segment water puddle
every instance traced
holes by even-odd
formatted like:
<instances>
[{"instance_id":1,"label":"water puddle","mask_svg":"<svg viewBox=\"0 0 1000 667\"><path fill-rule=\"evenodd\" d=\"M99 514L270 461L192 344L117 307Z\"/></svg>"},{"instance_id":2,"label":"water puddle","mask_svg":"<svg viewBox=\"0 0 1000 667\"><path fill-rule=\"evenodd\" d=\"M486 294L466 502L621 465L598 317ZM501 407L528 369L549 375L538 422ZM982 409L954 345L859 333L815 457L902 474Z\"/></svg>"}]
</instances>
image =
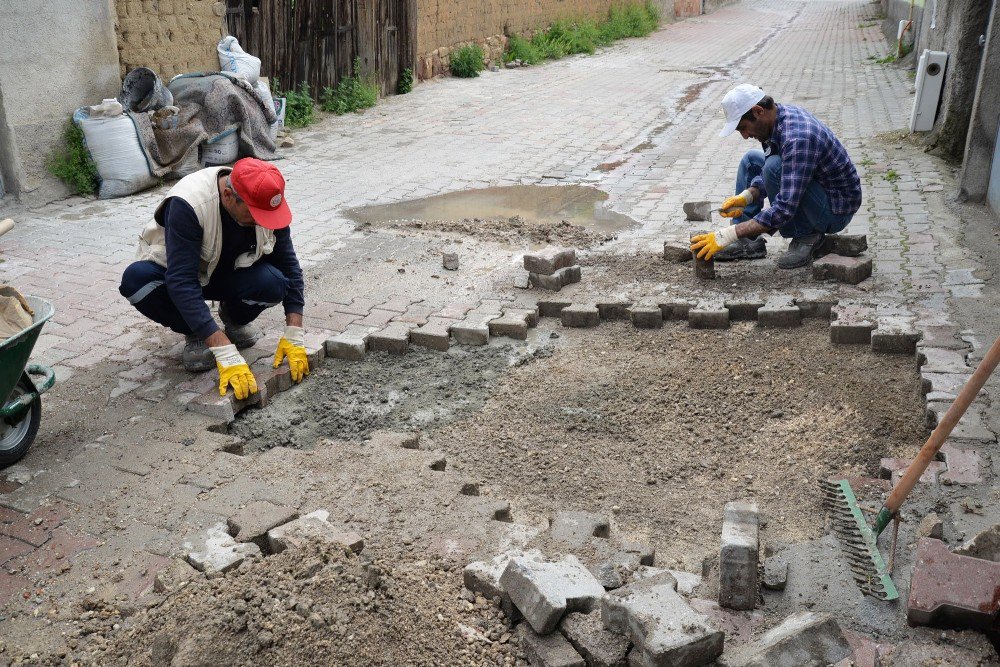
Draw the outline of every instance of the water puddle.
<instances>
[{"instance_id":1,"label":"water puddle","mask_svg":"<svg viewBox=\"0 0 1000 667\"><path fill-rule=\"evenodd\" d=\"M608 198L608 194L596 189L577 185L559 186L543 186L521 185L464 191L403 202L352 209L345 213L348 218L357 223L373 225L400 220L429 222L510 218L520 218L529 224L542 225L558 225L564 221L603 234L612 234L639 225L628 216L611 211L604 204Z\"/></svg>"}]
</instances>

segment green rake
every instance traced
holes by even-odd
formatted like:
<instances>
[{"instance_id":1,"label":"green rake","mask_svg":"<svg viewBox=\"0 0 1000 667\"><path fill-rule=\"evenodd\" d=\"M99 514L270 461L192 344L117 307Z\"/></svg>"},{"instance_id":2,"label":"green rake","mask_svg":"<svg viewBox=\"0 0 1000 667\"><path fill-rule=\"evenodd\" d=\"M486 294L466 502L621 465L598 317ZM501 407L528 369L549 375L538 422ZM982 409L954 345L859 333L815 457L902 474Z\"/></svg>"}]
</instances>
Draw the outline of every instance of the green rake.
<instances>
[{"instance_id":1,"label":"green rake","mask_svg":"<svg viewBox=\"0 0 1000 667\"><path fill-rule=\"evenodd\" d=\"M863 593L887 601L898 599L898 593L891 579L892 557L887 565L877 547L877 539L893 519L898 531L898 510L993 372L1000 361L1000 337L993 344L946 413L903 474L877 515L873 525L869 526L858 504L856 496L847 480L821 480L820 485L823 492L823 503L830 516L834 534L838 537L855 579ZM896 540L894 535L891 553L894 557Z\"/></svg>"}]
</instances>

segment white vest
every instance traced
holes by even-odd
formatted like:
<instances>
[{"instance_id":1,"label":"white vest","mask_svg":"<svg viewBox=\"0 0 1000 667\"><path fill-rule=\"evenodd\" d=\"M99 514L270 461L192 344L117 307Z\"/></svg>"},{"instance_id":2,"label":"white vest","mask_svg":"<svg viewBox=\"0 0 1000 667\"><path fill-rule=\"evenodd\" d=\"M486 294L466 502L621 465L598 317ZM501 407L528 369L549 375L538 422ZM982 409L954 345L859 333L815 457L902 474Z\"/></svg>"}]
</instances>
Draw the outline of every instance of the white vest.
<instances>
[{"instance_id":1,"label":"white vest","mask_svg":"<svg viewBox=\"0 0 1000 667\"><path fill-rule=\"evenodd\" d=\"M165 240L165 231L161 223L164 204L167 198L178 197L191 206L203 231L198 278L202 286L207 285L219 261L222 247L222 218L220 210L220 196L217 179L233 170L228 167L213 167L200 170L183 178L172 187L154 213L154 219L145 226L140 236L138 259L152 261L164 267L168 267ZM246 268L252 265L264 255L272 253L276 240L273 231L255 224L256 240L255 251L238 255L234 268Z\"/></svg>"}]
</instances>

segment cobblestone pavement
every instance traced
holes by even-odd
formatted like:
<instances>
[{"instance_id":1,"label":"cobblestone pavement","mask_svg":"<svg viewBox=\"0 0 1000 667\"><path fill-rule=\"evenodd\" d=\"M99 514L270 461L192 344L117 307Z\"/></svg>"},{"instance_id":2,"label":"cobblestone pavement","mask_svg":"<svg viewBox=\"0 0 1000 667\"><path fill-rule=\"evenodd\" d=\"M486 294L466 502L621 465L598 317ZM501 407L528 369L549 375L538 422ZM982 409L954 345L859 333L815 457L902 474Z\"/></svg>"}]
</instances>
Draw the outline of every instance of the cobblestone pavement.
<instances>
[{"instance_id":1,"label":"cobblestone pavement","mask_svg":"<svg viewBox=\"0 0 1000 667\"><path fill-rule=\"evenodd\" d=\"M296 144L281 163L295 217L293 237L307 270L307 322L314 346L351 326L381 327L393 319L421 323L431 315L462 316L497 293L493 270L507 278L517 253L472 260L472 277L394 276L426 250L403 237L356 232L344 209L491 186L586 184L609 193L608 206L640 223L602 248L609 254L656 250L666 240L686 240L690 227L679 212L683 201L726 197L738 159L751 145L734 137L719 139L719 100L734 83L753 80L781 102L801 104L829 123L845 142L864 178L865 204L849 231L868 234L876 272L867 293L885 314L907 313L939 347L977 355L998 331L995 306L979 254L962 245L966 219L944 200L955 187L951 170L894 132L906 125L914 87L905 70L873 62L887 52L870 2L750 1L668 26L645 40L629 40L589 57L575 57L533 68L485 73L477 80L444 79L423 83L410 95L391 98L361 116L331 117L294 135ZM115 595L137 595L176 551L176 543L241 503L259 499L297 506L303 498L299 472L279 476L267 465L280 457L299 460L303 455L273 451L245 470L216 453L227 438L204 430L217 420L184 410L185 405L213 388L211 374L193 378L177 368L181 338L145 322L117 293L119 276L134 254L138 232L166 190L110 201L71 199L15 214L17 229L0 240L0 276L23 291L50 300L57 310L35 349L34 360L55 366L59 383L46 399L42 431L27 459L0 478L0 597L20 612L4 631L43 634L50 597L111 570ZM372 272L329 283L345 259L372 258ZM273 337L254 347L249 360L262 359L273 350ZM997 411L983 407L980 423L996 432ZM225 479L233 493L202 497ZM274 330L279 315L270 312L262 320ZM953 380L968 374L964 366L948 375ZM413 292L437 285L422 298Z\"/></svg>"}]
</instances>

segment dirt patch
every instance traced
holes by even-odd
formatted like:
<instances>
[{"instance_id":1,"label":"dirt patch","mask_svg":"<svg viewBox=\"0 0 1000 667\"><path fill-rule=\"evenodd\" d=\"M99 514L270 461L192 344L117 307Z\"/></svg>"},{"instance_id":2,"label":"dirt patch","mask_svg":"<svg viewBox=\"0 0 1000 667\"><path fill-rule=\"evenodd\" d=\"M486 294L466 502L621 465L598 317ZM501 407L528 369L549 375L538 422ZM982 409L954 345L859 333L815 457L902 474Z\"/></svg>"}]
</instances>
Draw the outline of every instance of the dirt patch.
<instances>
[{"instance_id":1,"label":"dirt patch","mask_svg":"<svg viewBox=\"0 0 1000 667\"><path fill-rule=\"evenodd\" d=\"M357 665L513 665L515 660L507 624L498 608L483 598L463 594L458 566L422 561L385 565L313 544L304 549L287 551L215 580L195 582L136 620L134 626L116 634L105 650L93 656L95 664L116 665Z\"/></svg>"},{"instance_id":2,"label":"dirt patch","mask_svg":"<svg viewBox=\"0 0 1000 667\"><path fill-rule=\"evenodd\" d=\"M612 234L592 231L582 226L573 224L567 221L553 222L534 222L518 216L507 218L474 218L470 219L426 221L417 220L386 221L378 223L362 222L357 224L357 230L363 230L375 226L415 232L425 232L461 235L483 241L495 242L505 245L522 244L526 242L536 245L556 244L579 248L595 247L616 237Z\"/></svg>"}]
</instances>

